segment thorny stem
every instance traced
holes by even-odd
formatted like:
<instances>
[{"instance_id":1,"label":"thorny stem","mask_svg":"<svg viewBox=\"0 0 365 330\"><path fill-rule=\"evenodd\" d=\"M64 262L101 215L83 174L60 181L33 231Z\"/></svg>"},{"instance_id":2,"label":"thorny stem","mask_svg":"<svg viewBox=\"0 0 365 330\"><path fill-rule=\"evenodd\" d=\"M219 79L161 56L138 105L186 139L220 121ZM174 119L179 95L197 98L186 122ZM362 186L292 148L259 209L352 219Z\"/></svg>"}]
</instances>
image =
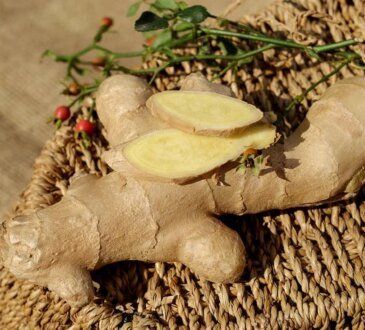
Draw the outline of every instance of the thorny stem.
<instances>
[{"instance_id":1,"label":"thorny stem","mask_svg":"<svg viewBox=\"0 0 365 330\"><path fill-rule=\"evenodd\" d=\"M173 66L179 63L183 62L187 62L197 60L203 60L216 59L227 60L236 62L253 56L275 47L274 45L270 44L265 46L255 49L251 51L245 52L238 55L199 55L183 56L174 58L167 62L163 65L157 68L152 68L152 72L154 72L153 76L149 82L151 84L157 76L159 72L160 72L168 67Z\"/></svg>"},{"instance_id":2,"label":"thorny stem","mask_svg":"<svg viewBox=\"0 0 365 330\"><path fill-rule=\"evenodd\" d=\"M80 92L78 96L71 101L68 105L69 109L70 108L80 100L81 100L86 96L91 94L97 90L99 85L100 84L95 84L95 86L90 86L92 87L85 88Z\"/></svg>"},{"instance_id":3,"label":"thorny stem","mask_svg":"<svg viewBox=\"0 0 365 330\"><path fill-rule=\"evenodd\" d=\"M271 37L261 34L256 33L250 34L216 29L206 28L201 28L201 32L202 31L210 35L222 36L231 37L236 37L242 39L248 40L259 41L272 44L278 46L288 48L295 48L305 50L311 49L317 54L330 51L357 44L362 41L355 39L351 39L320 46L308 47L291 40L285 40Z\"/></svg>"},{"instance_id":4,"label":"thorny stem","mask_svg":"<svg viewBox=\"0 0 365 330\"><path fill-rule=\"evenodd\" d=\"M327 52L345 47L347 47L361 43L363 41L356 39L348 39L350 40L346 40L325 45L313 47L313 50L317 53Z\"/></svg>"},{"instance_id":5,"label":"thorny stem","mask_svg":"<svg viewBox=\"0 0 365 330\"><path fill-rule=\"evenodd\" d=\"M328 79L336 74L344 67L348 64L353 61L355 56L348 56L345 60L341 61L339 65L334 68L331 72L323 76L323 77L313 84L301 94L295 97L289 104L285 109L285 112L289 111L296 105L301 103L309 93L322 83L327 81Z\"/></svg>"},{"instance_id":6,"label":"thorny stem","mask_svg":"<svg viewBox=\"0 0 365 330\"><path fill-rule=\"evenodd\" d=\"M109 54L113 56L115 58L124 58L139 57L143 55L145 51L138 51L121 53L115 52L99 45L94 43L76 53L70 55L58 54L49 50L47 50L43 55L48 56L54 59L55 61L60 62L71 62L92 51L97 50L104 52L105 54Z\"/></svg>"},{"instance_id":7,"label":"thorny stem","mask_svg":"<svg viewBox=\"0 0 365 330\"><path fill-rule=\"evenodd\" d=\"M236 32L209 28L201 28L201 32L202 31L209 35L221 36L230 37L236 37L241 39L257 41L274 44L274 45L283 47L305 49L306 47L293 41L289 40L283 40L266 36L267 35L255 34L257 33L252 34Z\"/></svg>"},{"instance_id":8,"label":"thorny stem","mask_svg":"<svg viewBox=\"0 0 365 330\"><path fill-rule=\"evenodd\" d=\"M199 55L181 56L173 58L169 60L162 65L158 67L151 68L141 69L136 70L130 69L124 66L118 65L110 69L113 71L122 71L123 73L134 74L139 74L154 73L149 83L151 84L160 72L167 68L175 65L182 62L187 62L197 60L201 60L218 59L232 61L236 62L253 56L263 52L276 47L270 44L247 52L236 55Z\"/></svg>"},{"instance_id":9,"label":"thorny stem","mask_svg":"<svg viewBox=\"0 0 365 330\"><path fill-rule=\"evenodd\" d=\"M237 65L238 62L237 61L233 61L222 70L211 79L211 81L214 81L220 77L221 77L230 70L236 65Z\"/></svg>"},{"instance_id":10,"label":"thorny stem","mask_svg":"<svg viewBox=\"0 0 365 330\"><path fill-rule=\"evenodd\" d=\"M110 50L106 48L99 45L94 45L94 47L93 49L101 51L107 54L109 54L113 56L113 58L128 58L139 57L143 55L145 53L142 51L137 51L121 53L117 53Z\"/></svg>"},{"instance_id":11,"label":"thorny stem","mask_svg":"<svg viewBox=\"0 0 365 330\"><path fill-rule=\"evenodd\" d=\"M105 59L105 63L102 73L104 77L108 76L114 71L137 75L152 74L149 83L151 84L161 72L167 68L183 62L213 60L219 67L223 61L224 67L212 80L223 75L235 66L239 66L248 63L250 58L267 50L275 48L280 49L297 49L320 61L319 54L328 53L343 59L335 69L310 86L307 90L293 100L285 109L287 111L303 101L308 93L337 73L346 65L361 57L353 51L341 51L341 49L361 43L362 41L355 39L351 39L324 45L310 47L291 40L286 40L269 36L256 31L249 27L223 18L215 17L222 27L224 23L233 26L239 31L232 31L205 27L199 24L193 24L191 28L184 29L183 32L170 28L175 37L159 46L145 46L143 50L122 53L111 50L100 45L103 35L108 29L103 27L99 28L90 45L73 54L60 54L47 50L43 55L51 58L58 62L63 62L67 63L66 77L72 79L78 86L82 87L80 94L68 105L71 107L84 98L97 90L101 81L95 80L94 84L82 86L77 78L84 73L83 67L95 65L90 61L83 60L82 57L92 52L98 51L102 53ZM215 37L226 38L235 38L257 42L263 45L255 49L243 52L239 48L236 54L218 54L214 53L177 56L172 50L191 44L199 45L202 40L207 41ZM158 67L142 69L132 69L118 63L120 59L126 58L139 57L145 58L156 53L165 54L164 63ZM361 63L357 66L361 68Z\"/></svg>"}]
</instances>

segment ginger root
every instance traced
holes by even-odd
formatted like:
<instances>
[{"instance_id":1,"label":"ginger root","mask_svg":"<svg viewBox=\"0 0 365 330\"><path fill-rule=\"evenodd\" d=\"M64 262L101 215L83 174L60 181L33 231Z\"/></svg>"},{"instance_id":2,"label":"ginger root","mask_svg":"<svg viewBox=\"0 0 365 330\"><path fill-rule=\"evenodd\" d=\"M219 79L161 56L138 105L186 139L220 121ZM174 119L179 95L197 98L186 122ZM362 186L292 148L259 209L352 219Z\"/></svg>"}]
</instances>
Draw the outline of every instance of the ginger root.
<instances>
[{"instance_id":1,"label":"ginger root","mask_svg":"<svg viewBox=\"0 0 365 330\"><path fill-rule=\"evenodd\" d=\"M266 165L264 176L256 177L248 173L242 174L229 167L220 169L227 185L220 186L212 179L204 179L185 185L150 181L118 172L118 163L123 156L119 150L124 144L149 132L167 126L151 115L144 105L152 91L142 79L126 75L118 75L109 78L101 84L97 97L97 111L107 131L111 149L105 153L104 158L115 171L99 179L90 175L81 178L72 183L65 197L56 204L27 216L20 216L4 224L0 242L2 258L6 267L17 277L31 280L56 292L71 303L81 305L93 300L93 289L89 271L120 260L182 262L203 278L218 282L232 282L238 279L245 266L245 253L244 246L238 234L217 220L218 215L228 213L235 214L254 213L275 208L281 209L342 199L354 196L364 182L365 146L365 78L348 79L334 85L309 110L307 118L283 146L272 146L267 152L272 165ZM231 94L228 89L211 84L199 76L191 75L182 85L189 89L214 90L227 95ZM281 171L285 177L277 175Z\"/></svg>"}]
</instances>

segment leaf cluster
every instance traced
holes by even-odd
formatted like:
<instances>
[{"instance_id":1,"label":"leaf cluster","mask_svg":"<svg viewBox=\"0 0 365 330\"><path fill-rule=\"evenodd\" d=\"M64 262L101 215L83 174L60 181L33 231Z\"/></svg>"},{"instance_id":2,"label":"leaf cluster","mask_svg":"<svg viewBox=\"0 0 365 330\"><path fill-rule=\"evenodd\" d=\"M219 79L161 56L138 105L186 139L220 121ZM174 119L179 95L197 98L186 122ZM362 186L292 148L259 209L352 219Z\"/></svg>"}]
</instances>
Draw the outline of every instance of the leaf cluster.
<instances>
[{"instance_id":1,"label":"leaf cluster","mask_svg":"<svg viewBox=\"0 0 365 330\"><path fill-rule=\"evenodd\" d=\"M156 0L150 4L145 0L138 0L129 7L127 14L130 17L136 15L142 5L147 5L147 10L143 11L135 22L134 27L136 31L144 33L146 38L154 37L153 48L157 48L163 46L176 37L176 33L192 30L199 24L203 22L209 17L216 18L203 6L199 5L189 6L185 1L165 0ZM159 30L159 34L155 32Z\"/></svg>"},{"instance_id":2,"label":"leaf cluster","mask_svg":"<svg viewBox=\"0 0 365 330\"><path fill-rule=\"evenodd\" d=\"M216 17L209 13L205 7L200 5L188 6L186 2L182 1L168 0L156 0L149 5L148 11L143 11L139 18L135 21L135 29L140 32L145 32L167 28L176 22L176 20L193 24L198 24L204 22L208 17ZM141 5L147 1L139 0L131 5L127 13L127 16L134 16L138 11Z\"/></svg>"}]
</instances>

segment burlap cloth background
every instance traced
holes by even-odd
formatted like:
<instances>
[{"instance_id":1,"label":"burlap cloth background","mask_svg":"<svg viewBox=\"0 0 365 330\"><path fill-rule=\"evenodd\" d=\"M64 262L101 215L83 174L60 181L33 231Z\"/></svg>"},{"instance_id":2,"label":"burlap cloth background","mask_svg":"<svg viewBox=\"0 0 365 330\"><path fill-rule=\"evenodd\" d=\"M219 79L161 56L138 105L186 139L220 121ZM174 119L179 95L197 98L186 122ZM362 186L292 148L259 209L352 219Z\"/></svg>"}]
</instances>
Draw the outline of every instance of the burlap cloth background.
<instances>
[{"instance_id":1,"label":"burlap cloth background","mask_svg":"<svg viewBox=\"0 0 365 330\"><path fill-rule=\"evenodd\" d=\"M364 195L360 194L356 200L315 208L276 212L236 219L228 218L224 221L240 232L248 253L248 266L240 282L230 285L219 285L200 280L185 267L179 264L146 264L138 262L121 262L94 273L94 279L100 285L95 302L80 309L73 309L53 293L27 282L14 279L5 269L0 268L0 329L48 328L52 329L73 328L109 329L148 328L234 329L281 328L287 329L312 328L364 329L365 319L365 208ZM365 4L364 0L346 1L305 0L280 2L258 16L244 18L263 31L270 33L274 31L310 43L318 40L329 42L352 37L365 38ZM69 178L77 171L82 170L103 175L109 170L98 158L106 146L101 134L94 139L92 149L86 150L79 142L74 140L71 128L63 127L46 145L35 163L32 181L23 194L15 213L27 213L58 201L67 188ZM239 83L233 83L229 73L224 77L223 82L230 85L237 95L268 111L279 111L293 97L330 70L329 64L314 63L299 54L289 62L287 55L271 52L241 72ZM197 69L210 76L210 69L200 63L169 69L164 78L156 80L156 87L160 90L177 87L182 76ZM284 130L288 131L297 125L311 102L337 79L333 77L327 85L323 84L310 94L307 102L289 115ZM364 74L351 68L342 69L340 77ZM364 48L357 49L364 54ZM146 65L157 64L153 61Z\"/></svg>"}]
</instances>

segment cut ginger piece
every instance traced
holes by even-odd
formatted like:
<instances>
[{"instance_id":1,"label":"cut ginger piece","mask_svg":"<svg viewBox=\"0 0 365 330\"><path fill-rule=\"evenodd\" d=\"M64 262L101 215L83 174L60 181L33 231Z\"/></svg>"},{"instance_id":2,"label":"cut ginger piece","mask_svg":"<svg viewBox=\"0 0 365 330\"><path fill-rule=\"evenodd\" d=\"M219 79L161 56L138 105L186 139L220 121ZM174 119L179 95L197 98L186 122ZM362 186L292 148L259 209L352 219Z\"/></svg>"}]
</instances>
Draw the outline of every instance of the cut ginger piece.
<instances>
[{"instance_id":1,"label":"cut ginger piece","mask_svg":"<svg viewBox=\"0 0 365 330\"><path fill-rule=\"evenodd\" d=\"M172 127L191 133L210 136L230 136L242 132L250 125L262 119L263 113L254 106L250 104L235 98L211 92L181 91L165 91L151 96L146 103L148 108L154 116L166 122Z\"/></svg>"},{"instance_id":2,"label":"cut ginger piece","mask_svg":"<svg viewBox=\"0 0 365 330\"><path fill-rule=\"evenodd\" d=\"M270 125L260 123L251 126L239 135L231 137L215 137L190 134L173 128L157 130L137 138L127 143L123 148L122 152L125 159L135 168L145 173L162 178L180 181L184 181L196 178L213 170L229 161L237 159L247 148L264 149L270 145L275 141L276 135L275 128Z\"/></svg>"}]
</instances>

